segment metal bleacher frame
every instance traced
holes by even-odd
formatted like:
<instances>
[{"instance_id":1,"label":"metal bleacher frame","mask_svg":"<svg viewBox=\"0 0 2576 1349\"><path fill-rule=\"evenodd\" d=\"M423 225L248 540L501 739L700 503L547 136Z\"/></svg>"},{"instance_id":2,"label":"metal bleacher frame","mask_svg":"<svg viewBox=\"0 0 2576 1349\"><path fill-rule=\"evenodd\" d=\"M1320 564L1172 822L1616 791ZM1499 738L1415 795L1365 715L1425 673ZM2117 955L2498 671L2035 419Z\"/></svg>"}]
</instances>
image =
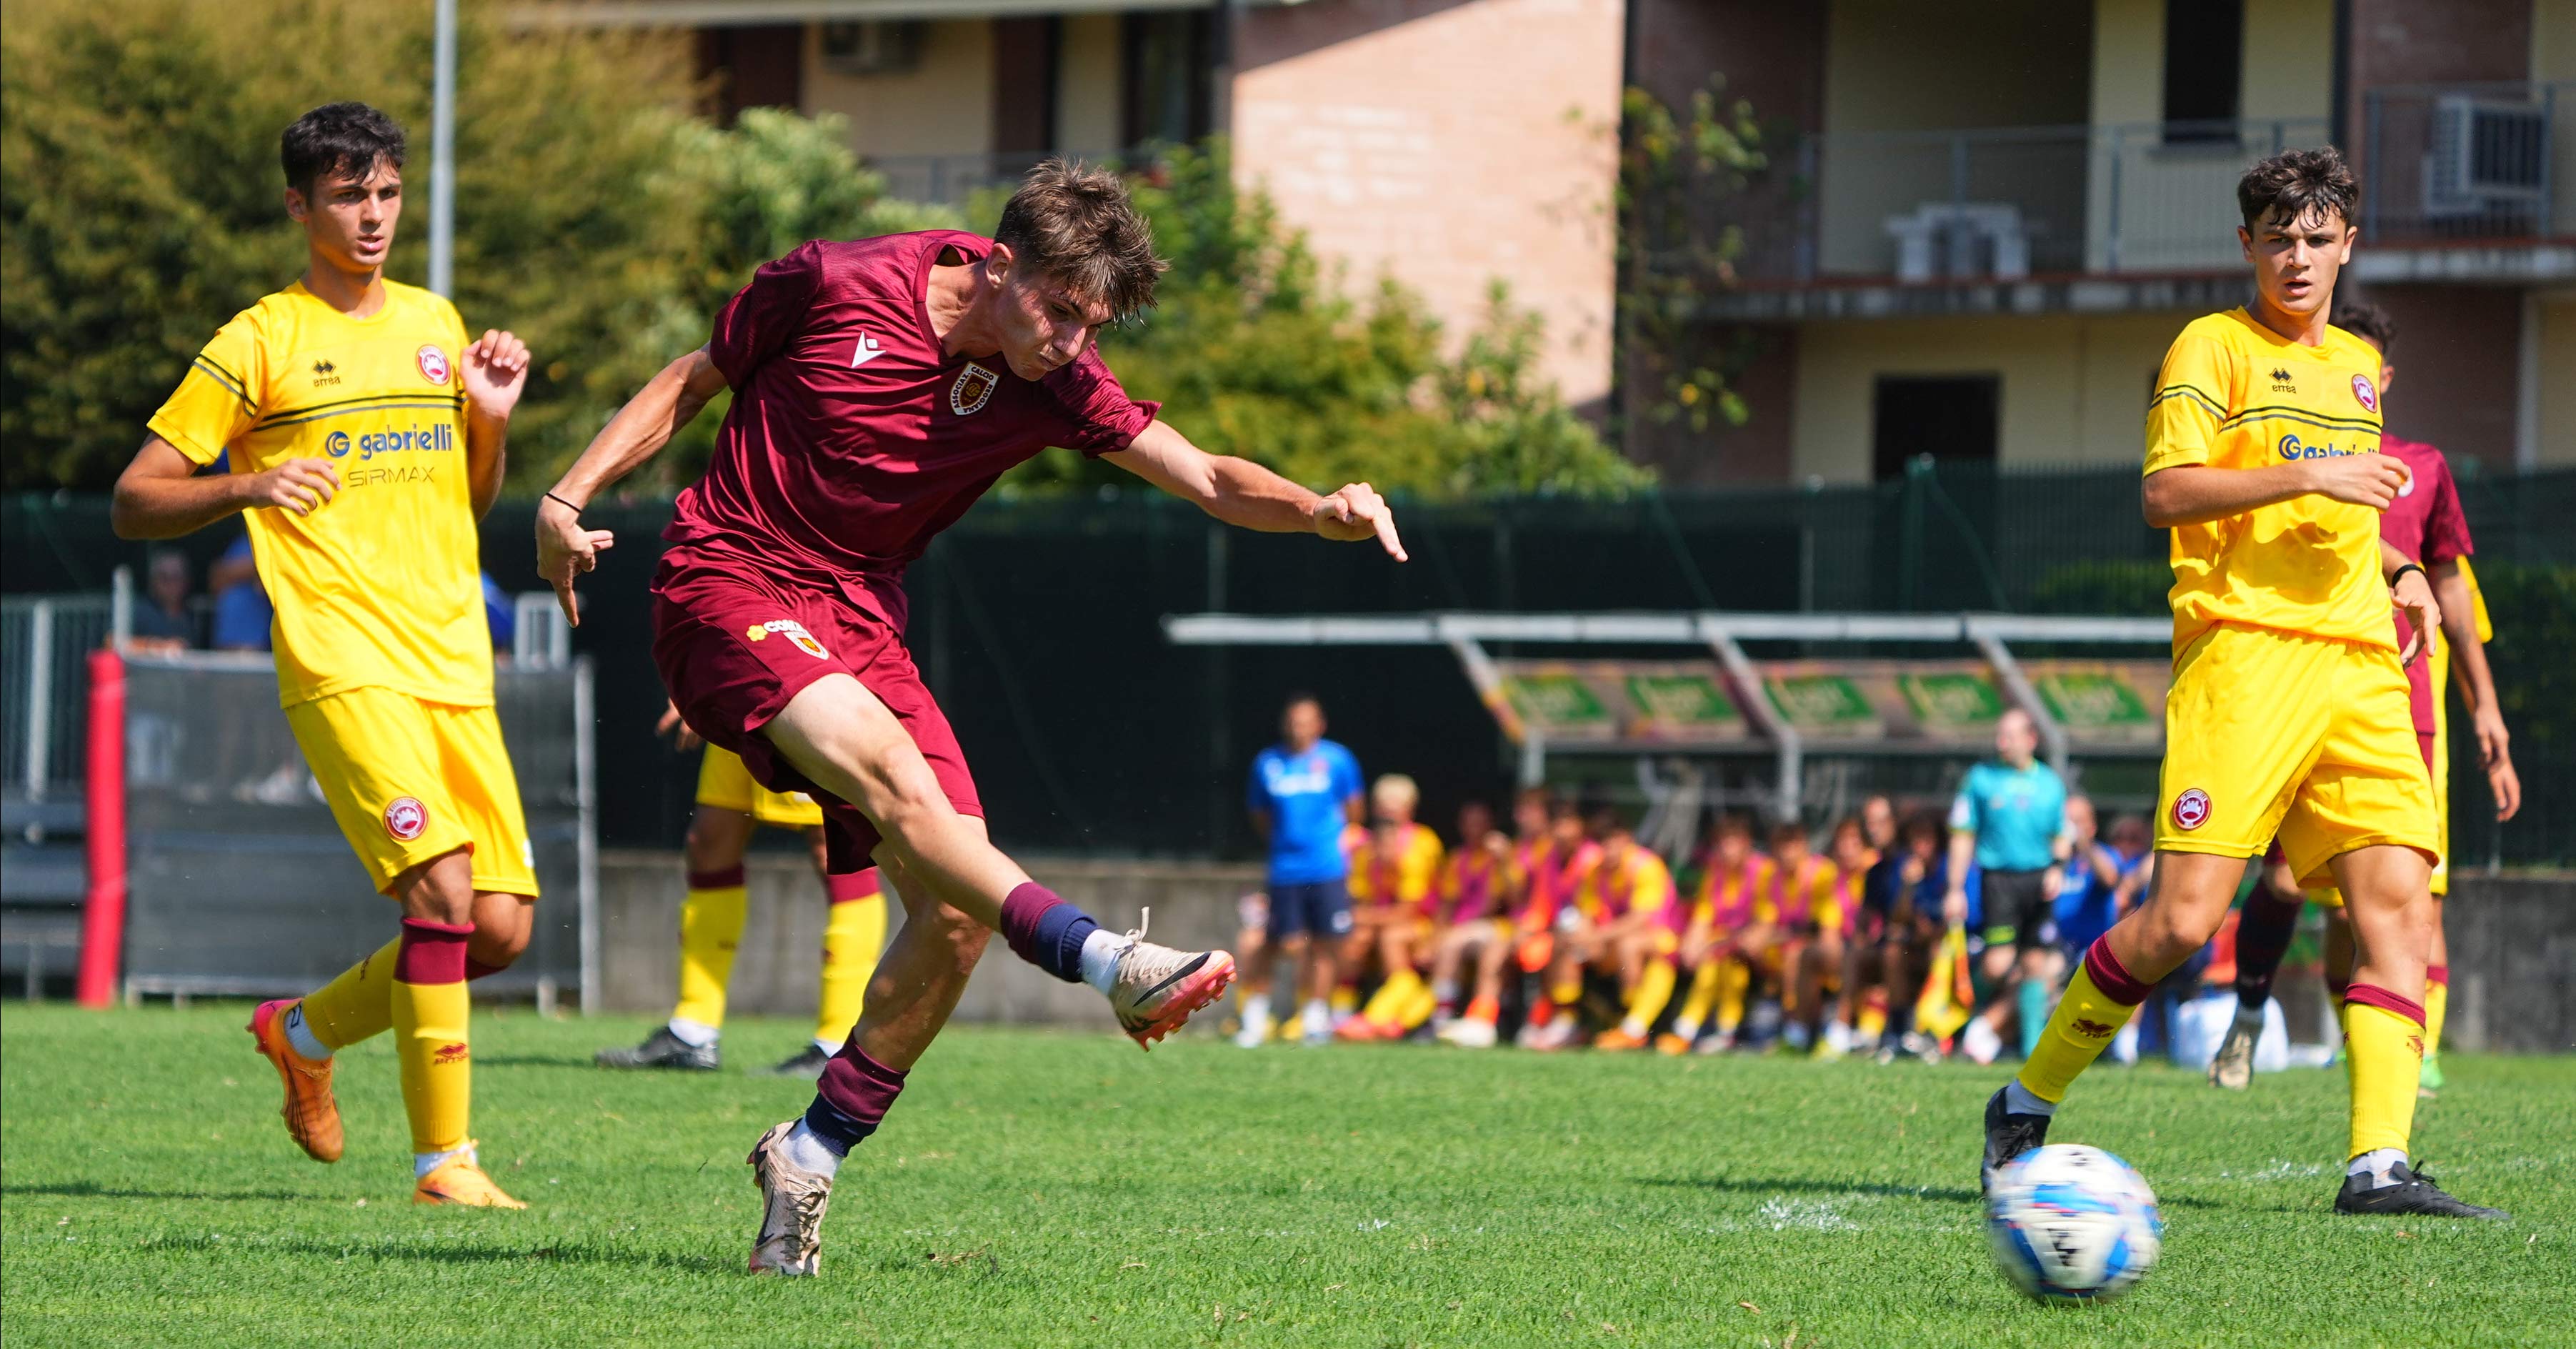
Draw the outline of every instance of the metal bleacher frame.
<instances>
[{"instance_id":1,"label":"metal bleacher frame","mask_svg":"<svg viewBox=\"0 0 2576 1349\"><path fill-rule=\"evenodd\" d=\"M1711 653L1733 682L1746 690L1761 687L1757 671L1741 645L1747 641L1948 643L1972 647L1994 670L2005 694L2038 725L2044 757L2063 775L2074 752L2068 735L2025 677L2011 643L2171 646L2172 627L2169 619L2096 616L2035 616L1992 613L1909 614L1705 612L1568 614L1461 612L1397 615L1258 616L1217 613L1166 616L1162 627L1175 645L1236 646L1440 646L1449 648L1476 689L1492 697L1500 678L1486 643L1509 642L1551 645L1684 646ZM1748 721L1776 761L1774 813L1794 819L1801 796L1805 761L1815 750L1761 697L1742 699ZM1535 727L1523 727L1518 775L1525 785L1543 782L1550 745ZM1590 742L1552 747L1561 752L1649 755L1706 752L1674 745Z\"/></svg>"}]
</instances>

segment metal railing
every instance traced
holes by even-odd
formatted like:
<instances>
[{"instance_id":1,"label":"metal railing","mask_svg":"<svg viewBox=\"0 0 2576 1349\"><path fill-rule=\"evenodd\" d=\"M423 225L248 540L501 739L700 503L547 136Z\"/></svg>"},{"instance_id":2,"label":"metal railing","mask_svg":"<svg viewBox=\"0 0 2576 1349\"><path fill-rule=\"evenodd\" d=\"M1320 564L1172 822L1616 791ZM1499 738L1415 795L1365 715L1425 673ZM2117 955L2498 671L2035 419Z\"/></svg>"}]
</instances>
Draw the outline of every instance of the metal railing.
<instances>
[{"instance_id":1,"label":"metal railing","mask_svg":"<svg viewBox=\"0 0 2576 1349\"><path fill-rule=\"evenodd\" d=\"M1033 166L1046 159L1060 157L1095 163L1135 163L1151 156L1149 149L1121 151L1072 151L1068 150L983 153L869 155L865 165L887 179L886 194L894 199L959 206L968 205L978 192L1015 185Z\"/></svg>"},{"instance_id":2,"label":"metal railing","mask_svg":"<svg viewBox=\"0 0 2576 1349\"><path fill-rule=\"evenodd\" d=\"M6 796L37 803L65 794L76 801L84 772L82 760L87 708L86 654L109 641L114 623L115 598L109 595L86 594L58 596L18 596L0 600L0 771Z\"/></svg>"},{"instance_id":3,"label":"metal railing","mask_svg":"<svg viewBox=\"0 0 2576 1349\"><path fill-rule=\"evenodd\" d=\"M2429 241L2551 238L2568 232L2576 217L2576 201L2565 200L2576 182L2576 81L2536 81L2397 87L2368 90L2363 97L2363 233L2374 240Z\"/></svg>"},{"instance_id":4,"label":"metal railing","mask_svg":"<svg viewBox=\"0 0 2576 1349\"><path fill-rule=\"evenodd\" d=\"M2217 271L2238 265L2234 184L2246 164L2284 148L2326 144L2329 127L2323 117L2232 122L2150 123L1813 134L1802 138L1791 157L1792 192L1764 182L1745 192L1726 223L1740 230L1744 246L1735 269L1747 282L1804 283L1840 278L1888 278L1906 282L2064 275ZM1659 241L1650 254L1675 255Z\"/></svg>"}]
</instances>

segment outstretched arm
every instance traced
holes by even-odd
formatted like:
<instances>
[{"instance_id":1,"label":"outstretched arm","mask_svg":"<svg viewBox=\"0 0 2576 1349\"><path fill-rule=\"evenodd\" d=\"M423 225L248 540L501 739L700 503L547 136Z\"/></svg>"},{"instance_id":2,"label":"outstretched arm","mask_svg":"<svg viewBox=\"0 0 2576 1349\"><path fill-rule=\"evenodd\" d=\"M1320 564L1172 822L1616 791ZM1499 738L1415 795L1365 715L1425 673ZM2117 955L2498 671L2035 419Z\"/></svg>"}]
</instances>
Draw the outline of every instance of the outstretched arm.
<instances>
[{"instance_id":1,"label":"outstretched arm","mask_svg":"<svg viewBox=\"0 0 2576 1349\"><path fill-rule=\"evenodd\" d=\"M672 362L617 413L540 502L536 518L538 571L552 584L569 622L579 624L573 592L574 578L595 568L597 553L613 545L612 531L584 529L578 513L594 496L658 453L727 383L704 347Z\"/></svg>"},{"instance_id":2,"label":"outstretched arm","mask_svg":"<svg viewBox=\"0 0 2576 1349\"><path fill-rule=\"evenodd\" d=\"M1205 453L1167 423L1157 420L1149 424L1126 449L1103 456L1111 462L1175 496L1193 502L1212 517L1242 527L1269 532L1310 532L1335 541L1377 540L1399 562L1408 559L1385 501L1366 483L1349 484L1329 495L1316 494L1247 459Z\"/></svg>"}]
</instances>

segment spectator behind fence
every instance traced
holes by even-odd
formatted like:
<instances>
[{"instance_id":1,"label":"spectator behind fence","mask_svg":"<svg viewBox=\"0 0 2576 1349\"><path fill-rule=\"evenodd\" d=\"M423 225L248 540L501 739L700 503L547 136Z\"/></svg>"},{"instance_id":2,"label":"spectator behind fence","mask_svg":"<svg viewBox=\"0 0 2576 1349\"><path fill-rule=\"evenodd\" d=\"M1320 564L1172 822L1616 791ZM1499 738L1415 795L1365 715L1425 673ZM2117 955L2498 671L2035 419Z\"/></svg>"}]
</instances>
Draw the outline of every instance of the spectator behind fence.
<instances>
[{"instance_id":1,"label":"spectator behind fence","mask_svg":"<svg viewBox=\"0 0 2576 1349\"><path fill-rule=\"evenodd\" d=\"M245 532L228 547L209 571L208 585L214 596L213 649L227 651L269 651L274 612L259 577L249 536Z\"/></svg>"},{"instance_id":2,"label":"spectator behind fence","mask_svg":"<svg viewBox=\"0 0 2576 1349\"><path fill-rule=\"evenodd\" d=\"M1343 746L1323 738L1326 722L1318 699L1297 693L1283 707L1281 743L1256 755L1247 792L1248 812L1268 847L1267 902L1262 924L1242 934L1244 1003L1238 1044L1256 1048L1268 1039L1272 1028L1270 987L1273 961L1282 954L1296 962L1297 976L1287 1000L1306 995L1300 1033L1309 1045L1328 1042L1332 1029L1327 996L1334 985L1336 945L1353 929L1342 833L1360 818L1363 780L1356 758Z\"/></svg>"},{"instance_id":3,"label":"spectator behind fence","mask_svg":"<svg viewBox=\"0 0 2576 1349\"><path fill-rule=\"evenodd\" d=\"M167 652L187 649L197 644L197 620L188 603L192 588L190 568L185 554L174 548L161 548L151 552L144 595L131 609L128 634L132 648L144 652Z\"/></svg>"}]
</instances>

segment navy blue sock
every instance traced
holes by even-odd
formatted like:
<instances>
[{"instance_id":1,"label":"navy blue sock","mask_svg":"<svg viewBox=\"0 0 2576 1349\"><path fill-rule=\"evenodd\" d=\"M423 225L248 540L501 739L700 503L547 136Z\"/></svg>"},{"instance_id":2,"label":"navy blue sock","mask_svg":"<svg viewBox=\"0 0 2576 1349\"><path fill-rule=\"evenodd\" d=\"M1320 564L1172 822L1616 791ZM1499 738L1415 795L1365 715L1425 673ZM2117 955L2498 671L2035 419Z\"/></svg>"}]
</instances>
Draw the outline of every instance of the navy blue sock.
<instances>
[{"instance_id":1,"label":"navy blue sock","mask_svg":"<svg viewBox=\"0 0 2576 1349\"><path fill-rule=\"evenodd\" d=\"M1061 904L1042 915L1036 927L1037 944L1042 952L1052 952L1052 960L1041 960L1041 966L1059 978L1073 983L1082 980L1081 953L1087 937L1098 928L1097 923L1072 904Z\"/></svg>"},{"instance_id":2,"label":"navy blue sock","mask_svg":"<svg viewBox=\"0 0 2576 1349\"><path fill-rule=\"evenodd\" d=\"M876 1131L877 1125L855 1119L835 1108L818 1094L804 1114L805 1125L837 1154L845 1156L859 1143Z\"/></svg>"}]
</instances>

